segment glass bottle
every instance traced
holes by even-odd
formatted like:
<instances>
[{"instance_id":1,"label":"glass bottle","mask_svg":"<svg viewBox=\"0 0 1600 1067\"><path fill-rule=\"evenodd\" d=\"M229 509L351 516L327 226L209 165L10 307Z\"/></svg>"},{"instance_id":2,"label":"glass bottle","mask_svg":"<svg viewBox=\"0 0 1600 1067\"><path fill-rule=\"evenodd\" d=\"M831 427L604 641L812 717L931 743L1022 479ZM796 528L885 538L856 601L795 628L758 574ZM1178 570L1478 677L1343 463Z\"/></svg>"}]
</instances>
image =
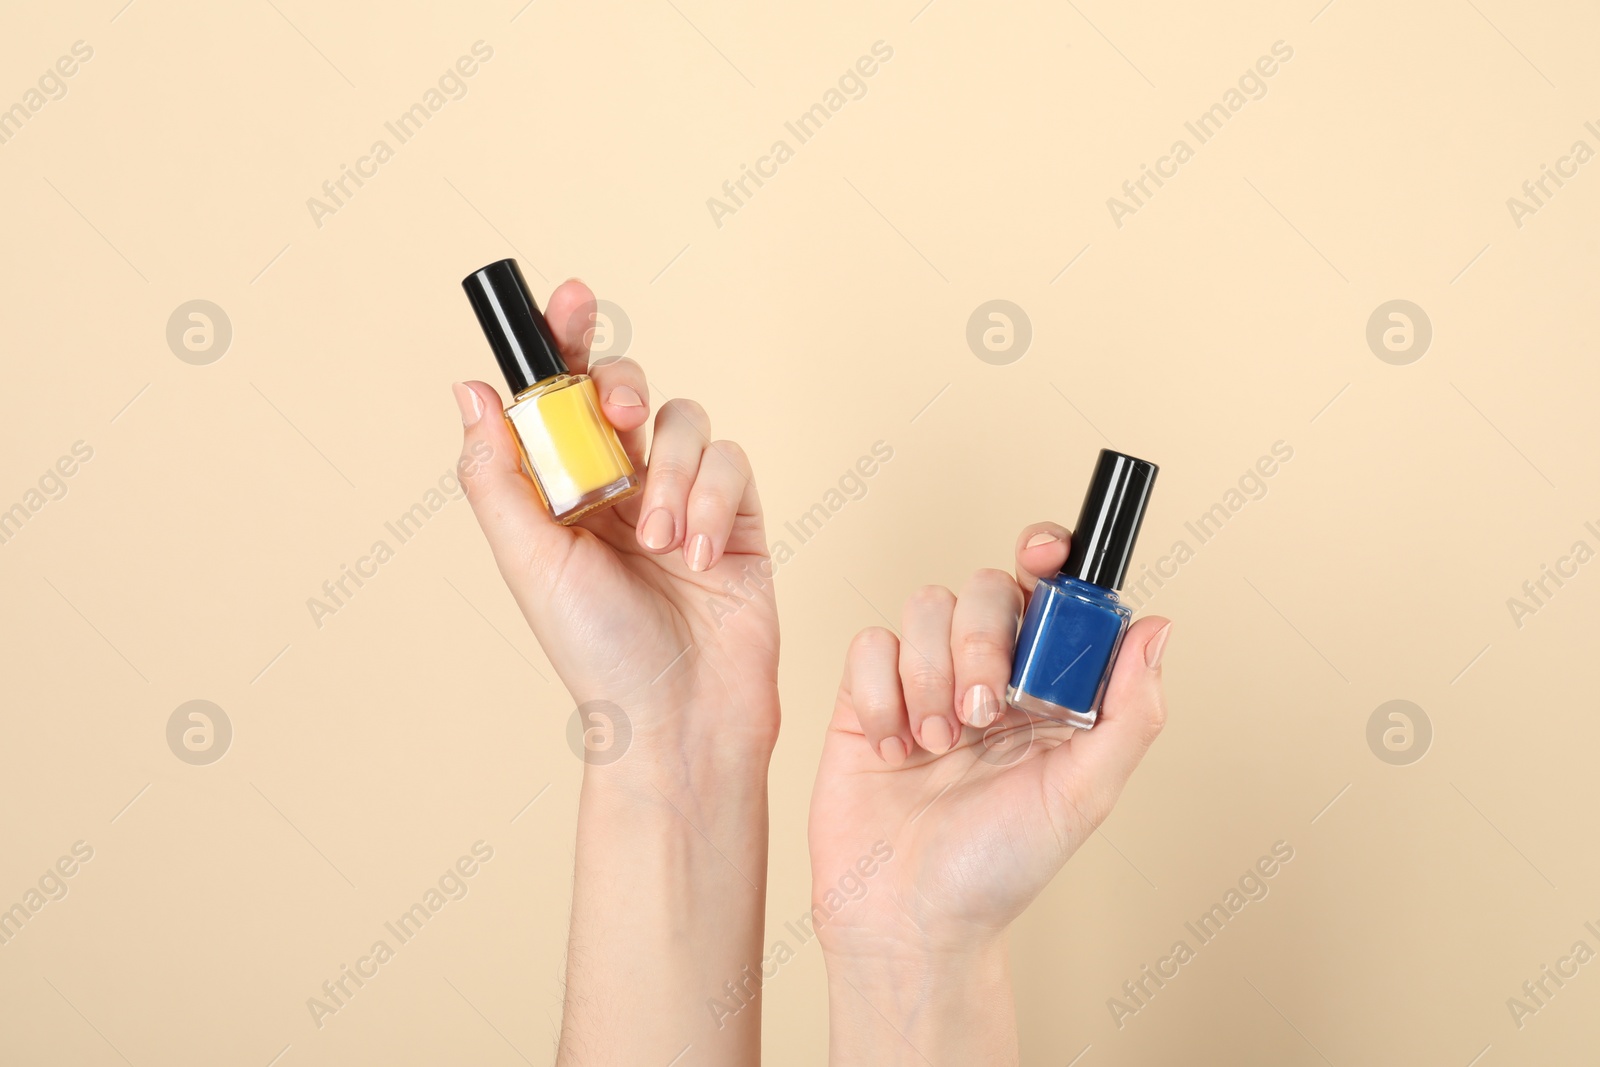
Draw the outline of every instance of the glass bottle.
<instances>
[{"instance_id":1,"label":"glass bottle","mask_svg":"<svg viewBox=\"0 0 1600 1067\"><path fill-rule=\"evenodd\" d=\"M616 433L604 415L594 382L586 375L569 373L546 319L536 305L515 260L506 258L470 274L462 284L513 393L513 403L504 411L527 471L554 519L565 526L634 494L641 483Z\"/></svg>"},{"instance_id":2,"label":"glass bottle","mask_svg":"<svg viewBox=\"0 0 1600 1067\"><path fill-rule=\"evenodd\" d=\"M1158 469L1153 463L1102 449L1075 529L1066 563L1059 575L1041 579L1031 596L1021 624L1007 696L1008 704L1033 715L1083 728L1094 726L1118 651L1131 620L1132 610L1118 597Z\"/></svg>"}]
</instances>

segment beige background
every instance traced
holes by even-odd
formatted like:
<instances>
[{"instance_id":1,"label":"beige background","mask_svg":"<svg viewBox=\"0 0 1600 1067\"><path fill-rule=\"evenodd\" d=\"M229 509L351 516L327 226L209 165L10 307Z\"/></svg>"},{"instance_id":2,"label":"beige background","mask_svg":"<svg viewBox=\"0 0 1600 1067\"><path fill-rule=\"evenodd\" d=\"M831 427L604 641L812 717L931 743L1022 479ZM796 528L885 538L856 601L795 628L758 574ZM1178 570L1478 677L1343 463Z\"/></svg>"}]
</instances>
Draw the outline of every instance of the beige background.
<instances>
[{"instance_id":1,"label":"beige background","mask_svg":"<svg viewBox=\"0 0 1600 1067\"><path fill-rule=\"evenodd\" d=\"M782 571L784 732L774 761L769 937L808 905L805 804L844 643L919 586L1008 562L1015 529L1045 516L1070 522L1096 449L1108 443L1163 464L1139 559L1151 564L1280 439L1295 454L1153 600L1177 622L1167 657L1171 724L1112 817L1017 926L1014 957L1028 1064L1572 1064L1600 1045L1600 965L1589 964L1519 1029L1506 1002L1600 923L1600 862L1592 846L1600 564L1589 564L1519 629L1506 602L1581 539L1599 549L1593 327L1600 163L1591 163L1518 228L1505 201L1600 123L1593 6L1493 1L981 5L952 0L782 9L698 0L333 5L291 0L13 6L0 39L0 104L9 106L80 39L94 55L0 152L5 228L0 507L11 507L79 440L94 454L0 551L5 613L2 905L16 902L80 839L95 854L0 953L0 1062L23 1064L545 1063L557 1024L578 762L563 739L570 706L500 583L466 505L452 501L320 630L305 605L447 471L460 439L448 382L495 372L457 281L502 254L520 256L540 296L572 274L624 309L658 396L693 395L753 455L775 538L880 439L895 457ZM1296 850L1270 889L1119 1030L1106 1004L1280 839ZM480 838L495 858L321 1030L305 1002ZM1294 58L1121 229L1105 204L1280 39ZM880 39L894 58L720 228L705 204ZM494 57L320 229L305 205L480 39ZM799 1065L825 1056L823 960L812 943L766 987L766 1058ZM1408 366L1381 362L1364 340L1368 316L1390 299L1414 300L1433 323L1432 347ZM191 698L219 704L235 730L225 759L192 767L167 748L166 721ZM1007 366L979 361L964 340L973 309L998 297L1026 310L1033 343ZM167 318L192 298L224 308L234 336L221 360L191 366L167 346ZM1368 748L1367 720L1393 698L1421 707L1434 733L1424 759L1395 767Z\"/></svg>"}]
</instances>

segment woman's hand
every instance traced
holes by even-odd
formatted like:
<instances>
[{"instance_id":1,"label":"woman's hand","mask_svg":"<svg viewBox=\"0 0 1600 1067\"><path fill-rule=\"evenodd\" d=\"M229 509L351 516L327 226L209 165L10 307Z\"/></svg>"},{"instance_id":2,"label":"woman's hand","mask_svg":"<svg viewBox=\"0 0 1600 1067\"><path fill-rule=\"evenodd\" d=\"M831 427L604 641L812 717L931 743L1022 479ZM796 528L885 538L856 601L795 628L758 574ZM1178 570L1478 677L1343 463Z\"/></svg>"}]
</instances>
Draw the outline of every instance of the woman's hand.
<instances>
[{"instance_id":1,"label":"woman's hand","mask_svg":"<svg viewBox=\"0 0 1600 1067\"><path fill-rule=\"evenodd\" d=\"M761 955L767 847L767 770L778 727L777 620L761 510L747 457L735 443L714 440L705 410L690 400L669 400L657 414L646 463L647 386L642 368L625 358L590 367L587 337L596 302L582 282L567 281L552 295L545 313L571 372L592 375L604 410L644 482L635 496L567 528L554 522L524 471L496 389L477 381L455 386L464 425L462 481L503 577L576 704L605 720L623 716L630 730L621 758L587 758L579 811L564 1011L557 1064L677 1062L692 1046L694 1063L732 1067L760 1060L760 1005L729 995Z\"/></svg>"},{"instance_id":2,"label":"woman's hand","mask_svg":"<svg viewBox=\"0 0 1600 1067\"><path fill-rule=\"evenodd\" d=\"M478 381L455 386L464 424L463 484L504 578L545 652L579 706L603 700L621 709L632 726L631 746L662 757L729 755L739 759L772 750L778 726L776 683L778 629L761 508L748 459L737 443L712 439L710 418L698 403L675 398L660 407L646 463L649 392L642 367L629 358L588 365L594 296L575 279L561 285L549 299L546 315L571 373L588 373L644 485L633 497L566 528L552 519L524 471L496 389Z\"/></svg>"},{"instance_id":3,"label":"woman's hand","mask_svg":"<svg viewBox=\"0 0 1600 1067\"><path fill-rule=\"evenodd\" d=\"M809 835L819 932L830 972L834 1062L919 1062L1006 1063L1017 1059L1003 933L1105 817L1165 721L1160 668L1170 623L1152 616L1132 625L1122 644L1096 727L1086 731L1039 721L1003 704L1020 613L1038 577L1056 574L1066 559L1070 534L1052 523L1026 528L1017 541L1017 578L993 569L976 572L957 597L942 587L925 587L906 602L900 636L882 627L861 631L850 647L812 798ZM829 893L877 840L887 842L893 859L877 865L861 898L831 907Z\"/></svg>"}]
</instances>

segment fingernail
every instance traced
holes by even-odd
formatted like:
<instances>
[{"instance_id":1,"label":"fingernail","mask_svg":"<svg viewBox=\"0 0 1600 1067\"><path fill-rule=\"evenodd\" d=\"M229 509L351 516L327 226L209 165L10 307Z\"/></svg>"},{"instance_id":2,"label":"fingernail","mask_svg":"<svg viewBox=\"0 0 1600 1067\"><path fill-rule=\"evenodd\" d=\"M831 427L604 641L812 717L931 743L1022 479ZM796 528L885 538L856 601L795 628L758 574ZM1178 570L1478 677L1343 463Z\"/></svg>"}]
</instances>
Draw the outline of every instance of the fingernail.
<instances>
[{"instance_id":1,"label":"fingernail","mask_svg":"<svg viewBox=\"0 0 1600 1067\"><path fill-rule=\"evenodd\" d=\"M1147 667L1152 670L1159 669L1172 624L1170 622L1163 626L1147 645L1145 655Z\"/></svg>"},{"instance_id":2,"label":"fingernail","mask_svg":"<svg viewBox=\"0 0 1600 1067\"><path fill-rule=\"evenodd\" d=\"M607 398L607 403L612 405L626 407L643 407L643 402L639 394L630 387L624 385L617 387L610 392Z\"/></svg>"},{"instance_id":3,"label":"fingernail","mask_svg":"<svg viewBox=\"0 0 1600 1067\"><path fill-rule=\"evenodd\" d=\"M878 751L882 759L892 766L898 766L906 760L907 752L903 742L897 737L887 737L879 744Z\"/></svg>"},{"instance_id":4,"label":"fingernail","mask_svg":"<svg viewBox=\"0 0 1600 1067\"><path fill-rule=\"evenodd\" d=\"M461 414L463 426L470 427L478 421L483 412L482 402L474 390L459 382L453 384L452 388Z\"/></svg>"},{"instance_id":5,"label":"fingernail","mask_svg":"<svg viewBox=\"0 0 1600 1067\"><path fill-rule=\"evenodd\" d=\"M674 524L671 514L663 508L657 508L646 517L640 531L640 540L648 548L655 551L665 550L671 543L674 535Z\"/></svg>"},{"instance_id":6,"label":"fingernail","mask_svg":"<svg viewBox=\"0 0 1600 1067\"><path fill-rule=\"evenodd\" d=\"M1061 540L1055 535L1048 532L1040 532L1029 538L1024 547L1032 548Z\"/></svg>"},{"instance_id":7,"label":"fingernail","mask_svg":"<svg viewBox=\"0 0 1600 1067\"><path fill-rule=\"evenodd\" d=\"M997 702L994 694L987 685L977 684L968 689L964 705L967 724L980 729L988 726L996 718Z\"/></svg>"},{"instance_id":8,"label":"fingernail","mask_svg":"<svg viewBox=\"0 0 1600 1067\"><path fill-rule=\"evenodd\" d=\"M939 756L950 749L952 741L952 732L949 722L942 716L925 719L921 729L921 744L929 752Z\"/></svg>"},{"instance_id":9,"label":"fingernail","mask_svg":"<svg viewBox=\"0 0 1600 1067\"><path fill-rule=\"evenodd\" d=\"M706 570L710 566L712 552L711 543L708 536L704 534L697 534L691 539L686 553L688 565L692 571L699 572Z\"/></svg>"}]
</instances>

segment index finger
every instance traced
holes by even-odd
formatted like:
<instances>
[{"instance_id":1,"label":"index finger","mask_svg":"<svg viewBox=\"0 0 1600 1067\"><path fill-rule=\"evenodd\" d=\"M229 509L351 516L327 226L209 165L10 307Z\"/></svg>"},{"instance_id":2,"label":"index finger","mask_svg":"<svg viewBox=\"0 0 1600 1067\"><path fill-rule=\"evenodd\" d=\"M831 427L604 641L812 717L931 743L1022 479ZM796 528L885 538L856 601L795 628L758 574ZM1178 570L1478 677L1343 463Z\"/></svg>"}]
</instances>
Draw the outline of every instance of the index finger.
<instances>
[{"instance_id":1,"label":"index finger","mask_svg":"<svg viewBox=\"0 0 1600 1067\"><path fill-rule=\"evenodd\" d=\"M1058 524L1050 522L1038 522L1025 527L1017 538L1015 552L1016 578L1025 595L1030 595L1039 578L1053 576L1058 573L1066 561L1070 544L1070 532Z\"/></svg>"},{"instance_id":2,"label":"index finger","mask_svg":"<svg viewBox=\"0 0 1600 1067\"><path fill-rule=\"evenodd\" d=\"M546 317L570 373L579 374L589 373L589 360L597 302L593 293L585 283L577 279L569 279L561 284L551 295L546 307Z\"/></svg>"}]
</instances>

